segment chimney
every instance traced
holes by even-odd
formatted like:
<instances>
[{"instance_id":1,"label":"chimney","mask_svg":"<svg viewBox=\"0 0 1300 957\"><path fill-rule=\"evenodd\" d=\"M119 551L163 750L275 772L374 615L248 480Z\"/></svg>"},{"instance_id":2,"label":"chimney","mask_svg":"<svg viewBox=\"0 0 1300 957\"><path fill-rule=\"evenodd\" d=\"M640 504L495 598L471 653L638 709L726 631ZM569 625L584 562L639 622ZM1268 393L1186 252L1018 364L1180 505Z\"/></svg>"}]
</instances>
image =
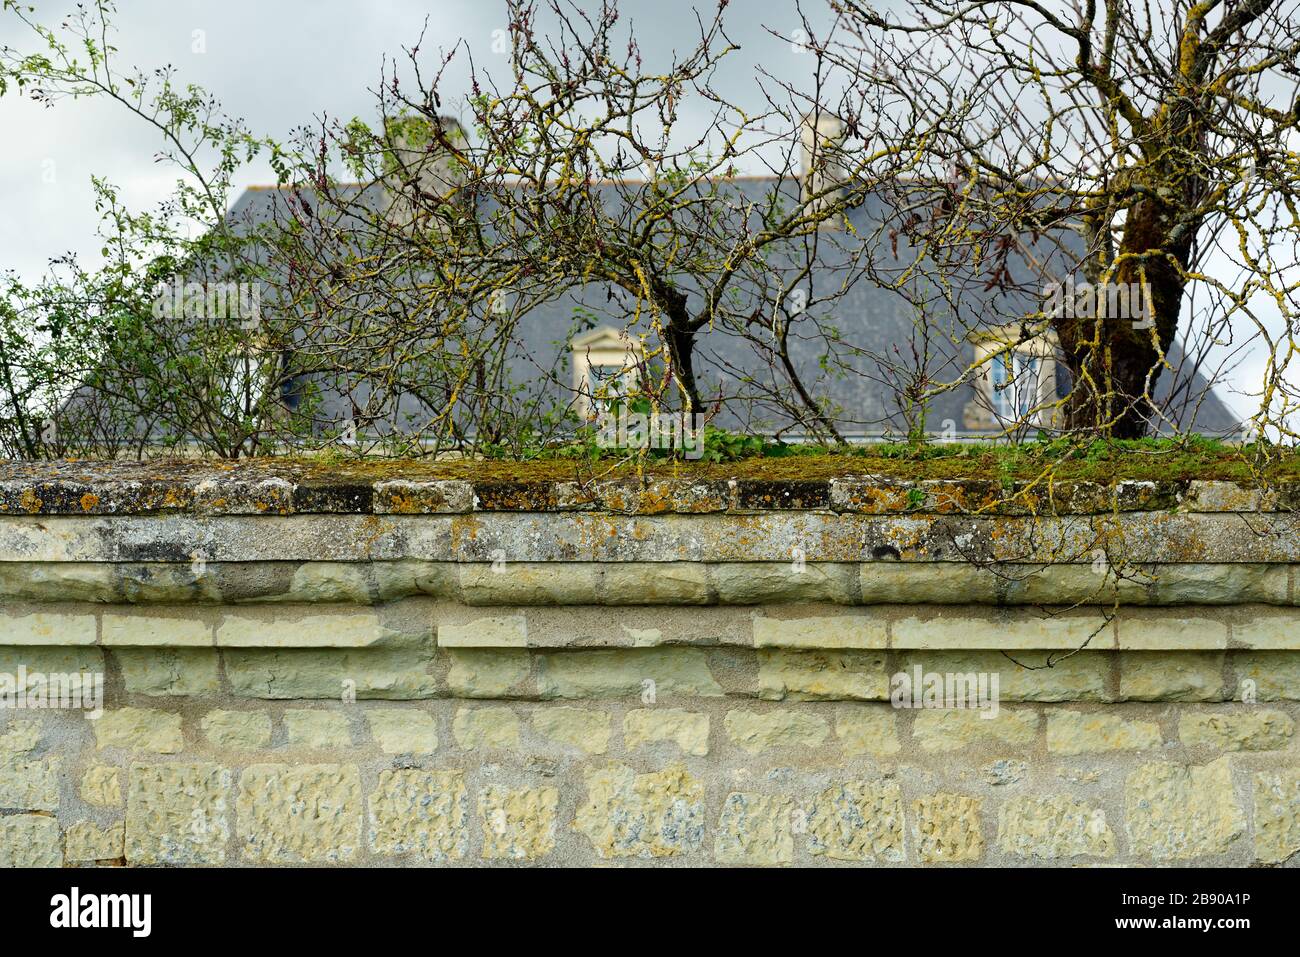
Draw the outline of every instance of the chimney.
<instances>
[{"instance_id":1,"label":"chimney","mask_svg":"<svg viewBox=\"0 0 1300 957\"><path fill-rule=\"evenodd\" d=\"M815 214L834 203L843 196L842 188L831 189L848 178L842 154L846 134L844 122L831 114L819 111L803 117L801 129L802 163L800 176L802 198L810 213ZM837 226L839 217L830 217L821 226L826 227ZM833 191L821 195L827 188Z\"/></svg>"},{"instance_id":2,"label":"chimney","mask_svg":"<svg viewBox=\"0 0 1300 957\"><path fill-rule=\"evenodd\" d=\"M455 162L441 143L441 139L453 144L465 143L464 130L455 118L438 117L436 130L433 122L422 116L390 118L385 124L386 138L391 147L391 155L386 157L384 186L387 199L387 210L390 221L401 228L411 230L433 219L441 203L458 204L458 191L463 182Z\"/></svg>"}]
</instances>

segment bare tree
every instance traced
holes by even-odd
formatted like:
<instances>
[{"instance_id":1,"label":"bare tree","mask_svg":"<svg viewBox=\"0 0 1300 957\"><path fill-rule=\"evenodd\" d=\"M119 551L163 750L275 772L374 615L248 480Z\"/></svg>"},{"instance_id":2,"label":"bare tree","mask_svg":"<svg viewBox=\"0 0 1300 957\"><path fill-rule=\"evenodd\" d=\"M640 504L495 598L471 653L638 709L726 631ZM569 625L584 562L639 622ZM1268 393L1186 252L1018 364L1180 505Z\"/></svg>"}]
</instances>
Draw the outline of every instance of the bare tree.
<instances>
[{"instance_id":1,"label":"bare tree","mask_svg":"<svg viewBox=\"0 0 1300 957\"><path fill-rule=\"evenodd\" d=\"M0 309L0 445L26 457L191 448L229 457L337 443L390 452L503 451L522 456L588 422L604 391L630 407L695 412L733 429L845 442L853 431L928 432L931 405L978 384L968 408L997 401L1015 355L1040 356L1048 338L1069 371L1070 393L1036 388L998 414L1008 437L1022 439L1050 420L1084 436L1132 437L1189 417L1206 396L1190 373L1212 379L1259 347L1268 354L1256 429L1294 437L1295 281L1297 0L1210 0L1196 5L1110 0L1073 9L1029 0L912 0L904 14L879 14L856 0L831 0L810 18L796 1L769 32L803 52L804 75L780 82L760 69L742 100L724 95L718 78L736 61L725 2L695 20L671 58L646 58L613 0L594 8L567 0L508 0L502 57L485 71L464 43L431 55L419 39L380 75L374 122L317 120L284 146L252 136L201 90L116 64L103 0L49 31L10 0L3 8L37 40L36 51L0 50L0 86L56 103L64 97L104 97L149 126L184 177L172 201L144 215L124 210L110 184L99 183L109 263L93 273L75 265L33 287L9 279ZM217 286L234 281L265 289L255 328L221 313L155 314L157 284ZM266 150L281 180L246 222L228 217L226 197L240 162ZM598 326L618 331L627 367L599 384L573 343ZM898 292L887 329L864 330L863 283ZM448 66L469 58L469 92L449 90ZM1089 294L1043 301L1078 275L1092 283ZM541 309L567 313L569 328L540 327ZM1141 289L1116 313L1106 289Z\"/></svg>"},{"instance_id":2,"label":"bare tree","mask_svg":"<svg viewBox=\"0 0 1300 957\"><path fill-rule=\"evenodd\" d=\"M1285 271L1292 264L1298 223L1295 203L1300 167L1296 152L1300 35L1296 3L1281 0L1081 0L1071 6L1039 0L909 0L903 12L879 12L860 0L832 0L849 24L836 47L846 64L867 65L858 80L864 87L891 89L925 120L908 143L925 153L930 176L900 192L898 223L937 274L978 271L991 286L1038 285L1040 306L1022 315L1025 338L1053 330L1074 384L1062 411L1068 427L1120 438L1140 437L1161 421L1152 394L1178 334L1188 331L1185 304L1190 286L1204 285L1224 304L1218 333L1238 324L1267 339L1271 358L1257 422L1294 436L1286 422L1295 405L1284 375L1292 350L1297 284ZM1224 232L1245 276L1233 280L1204 271ZM1044 286L1063 286L1078 270L1092 286L1087 295L1043 309ZM1260 310L1261 300L1282 312L1281 340ZM1126 310L1110 290L1133 291ZM1046 244L1071 255L1054 258L1040 255Z\"/></svg>"},{"instance_id":3,"label":"bare tree","mask_svg":"<svg viewBox=\"0 0 1300 957\"><path fill-rule=\"evenodd\" d=\"M455 119L441 76L463 47L443 53L433 76L426 78L414 44L403 80L395 66L377 90L379 124L323 124L300 140L312 163L300 169L282 216L287 299L322 317L305 352L337 358L364 349L368 334L405 345L384 403L368 389L367 418L387 416L399 388L419 394L428 436L500 440L509 366L501 357L519 341L530 310L543 303L578 299L576 321L617 325L637 347L639 392L654 405L710 414L724 403L760 409L828 439L841 437L818 378L845 358L832 319L835 304L861 277L866 244L844 225L845 213L913 163L902 132L920 121L884 92L854 88L850 71L826 55L828 40L802 30L809 76L799 86L761 81L757 107L730 101L711 82L735 50L724 25L725 4L694 24L694 40L668 64L649 67L612 1L595 9L561 0L543 3L508 2L509 46L507 71L494 75L473 65L472 91ZM563 370L524 348L533 365L525 378L572 392ZM518 406L518 419L551 423L537 394ZM330 175L334 159L345 160L357 185L342 184ZM718 348L725 340L744 343L748 359ZM738 175L745 166L768 175L749 179ZM816 265L832 265L813 286ZM883 123L891 134L872 145Z\"/></svg>"}]
</instances>

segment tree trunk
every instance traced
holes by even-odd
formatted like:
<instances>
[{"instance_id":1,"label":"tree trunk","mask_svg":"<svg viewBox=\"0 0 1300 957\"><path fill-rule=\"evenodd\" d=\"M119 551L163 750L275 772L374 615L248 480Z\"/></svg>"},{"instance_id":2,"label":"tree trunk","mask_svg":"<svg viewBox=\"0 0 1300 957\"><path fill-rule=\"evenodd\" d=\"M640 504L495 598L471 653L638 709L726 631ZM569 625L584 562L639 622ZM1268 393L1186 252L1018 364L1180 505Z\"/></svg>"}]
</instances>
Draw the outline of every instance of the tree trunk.
<instances>
[{"instance_id":1,"label":"tree trunk","mask_svg":"<svg viewBox=\"0 0 1300 957\"><path fill-rule=\"evenodd\" d=\"M1120 247L1121 261L1109 281L1127 290L1142 291L1142 310L1133 302L1126 315L1115 315L1107 308L1098 308L1095 316L1060 316L1053 321L1072 380L1072 389L1065 408L1066 428L1093 432L1109 438L1132 439L1144 437L1152 429L1154 410L1149 399L1162 372L1162 357L1166 356L1176 331L1186 282L1183 273L1189 262L1193 229L1175 233L1171 207L1155 199L1143 199L1129 210ZM1111 302L1104 288L1097 299L1102 307Z\"/></svg>"},{"instance_id":2,"label":"tree trunk","mask_svg":"<svg viewBox=\"0 0 1300 957\"><path fill-rule=\"evenodd\" d=\"M700 398L693 365L695 333L673 321L667 326L666 331L673 375L680 386L683 398L683 411L694 414L704 412L703 403Z\"/></svg>"}]
</instances>

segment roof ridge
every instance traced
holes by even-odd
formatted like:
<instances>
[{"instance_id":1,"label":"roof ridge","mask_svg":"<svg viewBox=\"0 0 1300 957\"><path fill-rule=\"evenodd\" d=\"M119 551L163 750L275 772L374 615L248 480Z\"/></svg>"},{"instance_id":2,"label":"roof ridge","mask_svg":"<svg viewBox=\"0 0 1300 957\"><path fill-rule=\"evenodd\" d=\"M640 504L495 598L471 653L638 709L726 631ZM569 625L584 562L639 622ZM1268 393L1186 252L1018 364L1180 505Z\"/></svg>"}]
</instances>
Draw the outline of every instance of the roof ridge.
<instances>
[{"instance_id":1,"label":"roof ridge","mask_svg":"<svg viewBox=\"0 0 1300 957\"><path fill-rule=\"evenodd\" d=\"M795 175L761 174L744 174L746 175L709 177L703 179L707 182L741 182L780 181L786 179L797 179ZM288 184L254 184L243 187L245 192L280 191L304 188ZM590 181L592 185L645 185L651 181L644 179L598 179ZM340 182L333 185L340 188L365 188L376 183L367 184L359 182ZM548 185L561 182L559 178L545 180Z\"/></svg>"}]
</instances>

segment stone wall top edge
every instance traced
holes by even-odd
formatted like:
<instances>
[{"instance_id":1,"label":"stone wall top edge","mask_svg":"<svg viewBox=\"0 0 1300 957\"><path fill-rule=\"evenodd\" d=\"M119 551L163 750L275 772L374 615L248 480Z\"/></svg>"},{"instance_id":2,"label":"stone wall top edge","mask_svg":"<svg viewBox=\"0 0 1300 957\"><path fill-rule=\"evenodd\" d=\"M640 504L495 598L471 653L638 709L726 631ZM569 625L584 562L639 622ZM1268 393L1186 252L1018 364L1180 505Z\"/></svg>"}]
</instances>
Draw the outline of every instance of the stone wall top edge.
<instances>
[{"instance_id":1,"label":"stone wall top edge","mask_svg":"<svg viewBox=\"0 0 1300 957\"><path fill-rule=\"evenodd\" d=\"M1097 516L881 515L786 511L761 514L650 515L495 513L464 515L291 515L274 517L217 515L0 516L0 563L85 562L389 562L405 559L439 562L633 563L638 562L867 562L1091 564L1125 567L1137 564L1291 564L1300 562L1300 516L1285 514L1134 512Z\"/></svg>"},{"instance_id":2,"label":"stone wall top edge","mask_svg":"<svg viewBox=\"0 0 1300 957\"><path fill-rule=\"evenodd\" d=\"M1188 480L1097 482L1002 482L991 478L906 480L884 475L851 475L807 480L711 477L584 478L576 472L572 480L516 481L493 479L473 480L394 475L323 474L319 466L309 475L289 465L260 467L187 463L166 467L137 463L0 463L0 516L197 514L212 515L374 514L379 515L466 514L489 512L588 512L641 515L823 511L828 513L1050 515L1145 511L1240 513L1292 511L1300 501L1300 483L1255 487L1226 481Z\"/></svg>"}]
</instances>

